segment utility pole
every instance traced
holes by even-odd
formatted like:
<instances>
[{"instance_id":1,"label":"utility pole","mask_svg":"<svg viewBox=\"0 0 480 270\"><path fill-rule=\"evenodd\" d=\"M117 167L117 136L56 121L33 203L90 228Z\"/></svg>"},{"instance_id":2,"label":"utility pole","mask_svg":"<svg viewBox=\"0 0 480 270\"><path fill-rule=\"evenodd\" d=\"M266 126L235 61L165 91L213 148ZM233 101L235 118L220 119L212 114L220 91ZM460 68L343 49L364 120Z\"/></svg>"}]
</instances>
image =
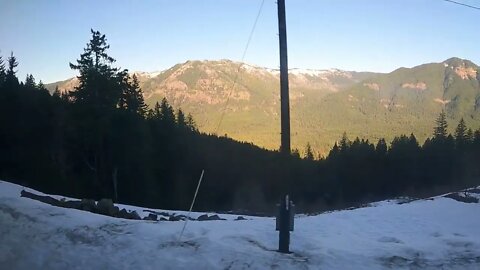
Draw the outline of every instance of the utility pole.
<instances>
[{"instance_id":1,"label":"utility pole","mask_svg":"<svg viewBox=\"0 0 480 270\"><path fill-rule=\"evenodd\" d=\"M290 122L289 99L288 65L287 48L286 24L285 7L285 0L277 0L278 8L279 41L280 55L280 75L281 119L281 143L280 152L287 155L291 154L290 139Z\"/></svg>"},{"instance_id":2,"label":"utility pole","mask_svg":"<svg viewBox=\"0 0 480 270\"><path fill-rule=\"evenodd\" d=\"M285 0L277 0L278 10L279 43L280 55L280 86L281 108L281 144L280 151L284 156L289 156L291 152L290 137L290 122L289 99L288 63L287 50L286 22L285 7ZM294 207L293 202L289 199L289 195L285 195L285 197L281 199L276 221L276 228L279 232L279 247L278 251L282 253L289 253L290 237L290 231L293 231L294 223Z\"/></svg>"}]
</instances>

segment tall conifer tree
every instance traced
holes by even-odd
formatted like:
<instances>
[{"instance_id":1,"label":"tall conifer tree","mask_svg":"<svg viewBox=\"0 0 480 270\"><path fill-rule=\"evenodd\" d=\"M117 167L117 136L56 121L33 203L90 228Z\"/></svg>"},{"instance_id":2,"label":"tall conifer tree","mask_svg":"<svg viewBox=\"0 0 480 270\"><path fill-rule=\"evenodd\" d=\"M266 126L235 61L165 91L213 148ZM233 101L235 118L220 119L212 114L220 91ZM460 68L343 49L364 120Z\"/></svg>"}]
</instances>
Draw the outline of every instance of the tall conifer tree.
<instances>
[{"instance_id":1,"label":"tall conifer tree","mask_svg":"<svg viewBox=\"0 0 480 270\"><path fill-rule=\"evenodd\" d=\"M444 111L442 111L436 120L436 125L434 129L434 134L433 134L435 139L446 139L448 134L447 130L448 126L446 119L446 115Z\"/></svg>"}]
</instances>

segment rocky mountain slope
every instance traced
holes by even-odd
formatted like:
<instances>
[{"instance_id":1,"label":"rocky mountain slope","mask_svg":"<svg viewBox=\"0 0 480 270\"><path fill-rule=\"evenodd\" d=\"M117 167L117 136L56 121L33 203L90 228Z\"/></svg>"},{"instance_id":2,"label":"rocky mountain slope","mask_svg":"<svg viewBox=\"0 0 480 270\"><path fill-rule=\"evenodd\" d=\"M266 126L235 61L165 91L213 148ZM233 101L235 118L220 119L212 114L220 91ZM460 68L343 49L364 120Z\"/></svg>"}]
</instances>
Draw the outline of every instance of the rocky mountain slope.
<instances>
[{"instance_id":1,"label":"rocky mountain slope","mask_svg":"<svg viewBox=\"0 0 480 270\"><path fill-rule=\"evenodd\" d=\"M431 135L435 119L443 108L447 111L452 130L462 116L470 128L480 128L480 95L478 66L467 60L452 58L440 63L431 63L409 68L400 68L388 74L365 72L353 72L334 69L328 70L307 70L295 69L289 70L292 136L292 146L302 151L308 141L317 152L325 154L335 141L339 139L345 130L351 138L357 136L375 141L382 137L391 139L396 135L414 133L421 141ZM209 133L225 134L237 140L248 141L270 149L278 149L280 140L279 89L279 71L227 60L218 61L188 61L161 72L135 72L140 79L147 103L153 105L164 97L176 108L180 108L194 116L200 130ZM57 85L61 91L72 89L76 82L76 78L48 85L49 89L54 89Z\"/></svg>"}]
</instances>

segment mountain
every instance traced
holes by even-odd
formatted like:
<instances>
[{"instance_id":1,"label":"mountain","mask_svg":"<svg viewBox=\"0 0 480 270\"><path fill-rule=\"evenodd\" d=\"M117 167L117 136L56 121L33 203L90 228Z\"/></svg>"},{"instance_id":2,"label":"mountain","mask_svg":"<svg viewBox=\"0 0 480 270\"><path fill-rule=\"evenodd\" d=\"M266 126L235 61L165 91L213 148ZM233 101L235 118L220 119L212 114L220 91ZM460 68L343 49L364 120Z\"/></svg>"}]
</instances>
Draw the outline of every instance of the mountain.
<instances>
[{"instance_id":1,"label":"mountain","mask_svg":"<svg viewBox=\"0 0 480 270\"><path fill-rule=\"evenodd\" d=\"M338 94L328 96L322 99L322 105L316 108L316 116L322 118L315 122L334 130L333 135L346 130L350 134L376 140L381 137L386 137L391 140L394 135L414 133L422 141L432 134L435 119L443 108L447 112L451 133L462 116L470 128L480 128L480 99L479 78L477 72L478 66L469 61L456 58L452 58L443 62L426 64L411 68L400 68L388 74L380 74L367 79ZM307 111L311 111L315 108L303 108Z\"/></svg>"},{"instance_id":2,"label":"mountain","mask_svg":"<svg viewBox=\"0 0 480 270\"><path fill-rule=\"evenodd\" d=\"M400 68L388 74L345 71L336 69L324 70L311 70L293 69L289 71L291 115L292 147L303 150L308 142L318 152L325 154L345 131L351 139L357 136L375 141L382 137L390 140L396 135L414 133L420 141L431 135L435 120L442 109L446 110L452 131L460 118L464 117L469 127L476 128L480 127L480 98L478 66L470 61L457 58L452 58L440 63L431 63L409 68ZM193 115L200 130L209 133L225 134L237 140L246 141L271 149L278 149L280 140L279 71L228 60L218 61L188 61L161 72L134 72L139 78L147 103L151 106L165 97L173 106ZM57 85L61 91L72 89L77 82L75 78L47 85L52 91Z\"/></svg>"}]
</instances>

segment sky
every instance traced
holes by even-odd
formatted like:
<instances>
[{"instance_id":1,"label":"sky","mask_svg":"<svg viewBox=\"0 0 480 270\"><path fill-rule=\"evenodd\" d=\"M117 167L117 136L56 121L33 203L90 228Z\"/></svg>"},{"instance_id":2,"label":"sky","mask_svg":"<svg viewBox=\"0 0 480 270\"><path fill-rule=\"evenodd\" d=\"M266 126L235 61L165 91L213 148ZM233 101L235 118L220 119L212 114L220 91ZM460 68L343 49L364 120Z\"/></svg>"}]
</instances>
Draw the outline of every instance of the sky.
<instances>
[{"instance_id":1,"label":"sky","mask_svg":"<svg viewBox=\"0 0 480 270\"><path fill-rule=\"evenodd\" d=\"M5 59L13 51L19 62L18 77L23 80L27 73L46 83L65 79L77 75L76 71L70 70L69 63L78 59L91 36L90 29L97 30L106 35L111 46L109 54L117 60L116 66L134 71L159 71L189 60L208 60L229 59L271 68L279 68L277 10L275 0L83 0L0 0L0 54ZM478 31L480 20L480 11L440 0L286 0L286 12L289 68L322 69L335 68L356 71L390 72L400 67L410 67L429 62L440 62L454 56L468 59L480 65L480 35ZM244 58L242 56L259 10L260 15ZM457 0L462 3L480 6L480 0Z\"/></svg>"}]
</instances>

